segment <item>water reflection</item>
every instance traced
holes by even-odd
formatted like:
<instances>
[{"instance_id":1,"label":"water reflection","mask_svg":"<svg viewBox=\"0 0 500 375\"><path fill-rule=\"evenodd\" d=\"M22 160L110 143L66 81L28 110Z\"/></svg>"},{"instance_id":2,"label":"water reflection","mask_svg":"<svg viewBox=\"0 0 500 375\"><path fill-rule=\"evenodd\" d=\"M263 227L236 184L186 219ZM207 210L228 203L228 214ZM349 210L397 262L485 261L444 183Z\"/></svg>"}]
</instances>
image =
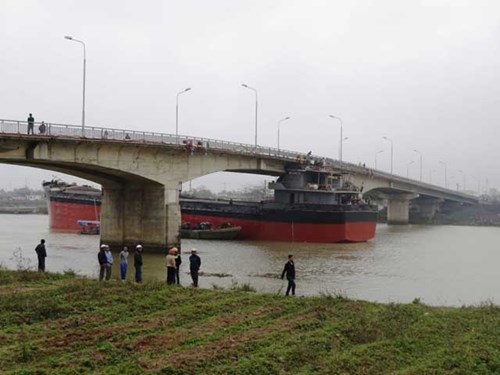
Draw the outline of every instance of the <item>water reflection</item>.
<instances>
[{"instance_id":1,"label":"water reflection","mask_svg":"<svg viewBox=\"0 0 500 375\"><path fill-rule=\"evenodd\" d=\"M279 278L289 252L295 255L297 274L297 294L302 295L316 295L320 293L341 294L356 298L379 301L409 302L418 297L426 303L440 305L476 304L488 300L499 303L500 299L498 265L500 261L500 251L496 249L500 228L437 226L394 226L378 225L376 238L370 242L354 244L318 244L182 240L182 252L181 285L190 286L188 259L192 247L196 248L202 261L200 287L209 288L214 286L229 287L234 283L249 284L258 290L272 292L283 292L286 282ZM36 265L34 248L41 238L46 238L48 251L47 268L50 272L71 269L81 274L97 277L97 254L99 238L94 236L48 233L48 216L26 215L0 215L0 263L10 268L16 268L16 261L11 259L14 249L21 248L24 255ZM145 248L144 257L144 280L165 280L164 256L157 254L149 254ZM133 265L130 264L128 279L133 281ZM112 274L118 279L119 270L116 264ZM119 254L114 254L117 263ZM134 263L131 255L128 262Z\"/></svg>"}]
</instances>

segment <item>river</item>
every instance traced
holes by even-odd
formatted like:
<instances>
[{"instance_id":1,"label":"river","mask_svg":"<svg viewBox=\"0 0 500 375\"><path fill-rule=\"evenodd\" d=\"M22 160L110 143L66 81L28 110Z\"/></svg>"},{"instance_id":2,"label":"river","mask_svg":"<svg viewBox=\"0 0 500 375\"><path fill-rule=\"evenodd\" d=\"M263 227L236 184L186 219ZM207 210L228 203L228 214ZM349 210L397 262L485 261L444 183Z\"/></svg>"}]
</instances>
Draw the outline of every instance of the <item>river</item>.
<instances>
[{"instance_id":1,"label":"river","mask_svg":"<svg viewBox=\"0 0 500 375\"><path fill-rule=\"evenodd\" d=\"M348 244L317 244L182 240L181 285L190 286L188 271L189 250L195 246L202 260L201 271L208 275L200 277L200 287L207 288L248 284L257 290L282 294L287 284L279 278L288 254L294 253L297 275L297 295L343 295L350 298L382 302L410 302L417 298L428 305L449 306L474 305L491 302L500 305L500 247L498 243L500 228L491 227L441 226L390 226L378 224L376 238L366 243ZM96 277L98 272L97 259L99 236L53 233L48 231L48 215L0 215L0 266L15 270L18 265L36 267L36 255L33 248L45 237L48 254L46 270L56 272L72 270L81 275ZM145 248L143 273L145 280L165 280L164 257L159 254L149 254ZM129 266L128 280L133 280L133 267ZM22 252L22 259L14 257L15 252ZM118 277L118 266L113 271L113 276ZM113 254L117 264L118 254Z\"/></svg>"}]
</instances>

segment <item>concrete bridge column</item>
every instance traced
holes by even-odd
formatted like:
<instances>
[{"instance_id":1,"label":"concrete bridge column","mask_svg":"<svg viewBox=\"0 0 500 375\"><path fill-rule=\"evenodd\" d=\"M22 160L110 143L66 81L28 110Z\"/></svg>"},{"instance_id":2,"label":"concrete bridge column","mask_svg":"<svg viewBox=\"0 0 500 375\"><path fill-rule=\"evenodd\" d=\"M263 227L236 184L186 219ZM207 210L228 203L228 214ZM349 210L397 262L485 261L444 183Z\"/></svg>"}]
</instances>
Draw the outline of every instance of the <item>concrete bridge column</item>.
<instances>
[{"instance_id":1,"label":"concrete bridge column","mask_svg":"<svg viewBox=\"0 0 500 375\"><path fill-rule=\"evenodd\" d=\"M137 184L128 184L119 188L103 186L103 192L101 218L101 241L115 247L126 245L133 249L140 242L146 250L165 250L168 245L178 244L178 232L180 224L180 207L178 201L178 192L177 187L168 189L164 185L156 184L141 185Z\"/></svg>"},{"instance_id":2,"label":"concrete bridge column","mask_svg":"<svg viewBox=\"0 0 500 375\"><path fill-rule=\"evenodd\" d=\"M387 224L409 224L409 201L417 196L414 194L409 194L399 193L397 194L392 194L388 195L387 200L388 201L387 208Z\"/></svg>"},{"instance_id":3,"label":"concrete bridge column","mask_svg":"<svg viewBox=\"0 0 500 375\"><path fill-rule=\"evenodd\" d=\"M413 223L417 223L422 224L427 223L431 223L439 209L441 204L445 200L437 198L424 198L420 197L412 202L411 206L412 206L410 217L410 221Z\"/></svg>"}]
</instances>

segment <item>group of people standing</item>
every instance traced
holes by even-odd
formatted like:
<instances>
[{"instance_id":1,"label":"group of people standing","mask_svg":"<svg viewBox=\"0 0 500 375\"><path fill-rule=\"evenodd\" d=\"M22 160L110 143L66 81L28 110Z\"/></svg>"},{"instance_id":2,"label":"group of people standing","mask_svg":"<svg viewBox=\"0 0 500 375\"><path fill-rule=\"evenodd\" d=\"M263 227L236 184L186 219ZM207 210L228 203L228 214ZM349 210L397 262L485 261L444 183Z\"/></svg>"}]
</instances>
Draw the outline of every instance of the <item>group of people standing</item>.
<instances>
[{"instance_id":1,"label":"group of people standing","mask_svg":"<svg viewBox=\"0 0 500 375\"><path fill-rule=\"evenodd\" d=\"M182 260L179 250L175 247L170 248L166 257L167 281L168 285L180 284L180 267ZM99 281L111 279L113 261L113 256L109 246L110 245L102 244L98 253L99 271ZM197 253L197 249L192 249L189 259L190 265L190 272L194 287L198 287L199 270L201 266L201 260ZM135 249L134 256L135 280L138 284L142 282L142 267L143 263L142 256L142 245L138 244ZM120 277L122 282L125 282L128 268L128 258L129 254L127 245L123 249L119 254L120 268Z\"/></svg>"},{"instance_id":2,"label":"group of people standing","mask_svg":"<svg viewBox=\"0 0 500 375\"><path fill-rule=\"evenodd\" d=\"M27 134L34 134L34 126L35 120L32 114L30 113L28 118L27 119L28 126L27 129ZM38 128L40 134L44 134L46 132L47 128L44 122L45 121L42 121Z\"/></svg>"},{"instance_id":3,"label":"group of people standing","mask_svg":"<svg viewBox=\"0 0 500 375\"><path fill-rule=\"evenodd\" d=\"M99 276L99 280L110 280L112 271L113 257L109 245L101 244L98 256L98 260L100 268ZM135 249L134 256L135 280L138 284L142 282L142 267L143 263L142 256L142 245L138 244ZM123 250L119 253L120 269L120 277L122 282L125 282L128 269L128 258L129 254L128 247L124 246Z\"/></svg>"},{"instance_id":4,"label":"group of people standing","mask_svg":"<svg viewBox=\"0 0 500 375\"><path fill-rule=\"evenodd\" d=\"M181 255L177 247L171 247L168 251L166 258L167 282L168 285L180 284L180 266L182 263ZM109 245L102 244L98 253L99 271L99 281L110 280L112 272L113 258ZM284 279L285 275L288 282L286 296L295 295L296 284L295 283L295 268L293 255L289 254L280 278ZM199 270L201 266L201 259L197 254L197 250L193 248L189 257L190 269L190 273L194 287L198 287ZM142 282L142 268L143 264L142 255L142 245L138 244L135 248L134 256L135 280L138 284ZM128 269L128 258L129 254L128 247L125 245L119 255L120 267L120 277L122 282L125 282ZM41 239L40 243L34 248L38 258L38 272L45 272L45 259L47 256L45 245L45 240Z\"/></svg>"},{"instance_id":5,"label":"group of people standing","mask_svg":"<svg viewBox=\"0 0 500 375\"><path fill-rule=\"evenodd\" d=\"M166 257L166 265L167 275L166 280L168 285L180 284L180 266L182 262L181 256L179 250L175 247L170 248ZM190 266L190 273L193 283L193 287L198 287L199 270L201 266L201 260L197 253L197 249L192 249L191 254L189 258Z\"/></svg>"}]
</instances>

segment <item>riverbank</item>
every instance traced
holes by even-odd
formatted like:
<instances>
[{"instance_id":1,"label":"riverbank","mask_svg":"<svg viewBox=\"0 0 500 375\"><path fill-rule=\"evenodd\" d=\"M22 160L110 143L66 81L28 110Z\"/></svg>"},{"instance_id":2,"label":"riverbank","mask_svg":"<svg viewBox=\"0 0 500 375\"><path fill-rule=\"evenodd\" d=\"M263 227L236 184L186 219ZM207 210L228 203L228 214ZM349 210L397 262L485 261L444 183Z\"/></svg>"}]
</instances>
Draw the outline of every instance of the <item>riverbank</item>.
<instances>
[{"instance_id":1,"label":"riverbank","mask_svg":"<svg viewBox=\"0 0 500 375\"><path fill-rule=\"evenodd\" d=\"M103 373L140 374L146 372L169 374L392 374L468 373L492 374L500 372L500 307L491 305L457 308L434 308L419 304L380 304L350 300L337 296L287 298L281 295L253 293L248 285L235 286L230 290L200 290L187 287L167 287L164 283L124 284L117 281L102 283L73 275L45 274L0 270L0 371L15 374L40 374Z\"/></svg>"}]
</instances>

